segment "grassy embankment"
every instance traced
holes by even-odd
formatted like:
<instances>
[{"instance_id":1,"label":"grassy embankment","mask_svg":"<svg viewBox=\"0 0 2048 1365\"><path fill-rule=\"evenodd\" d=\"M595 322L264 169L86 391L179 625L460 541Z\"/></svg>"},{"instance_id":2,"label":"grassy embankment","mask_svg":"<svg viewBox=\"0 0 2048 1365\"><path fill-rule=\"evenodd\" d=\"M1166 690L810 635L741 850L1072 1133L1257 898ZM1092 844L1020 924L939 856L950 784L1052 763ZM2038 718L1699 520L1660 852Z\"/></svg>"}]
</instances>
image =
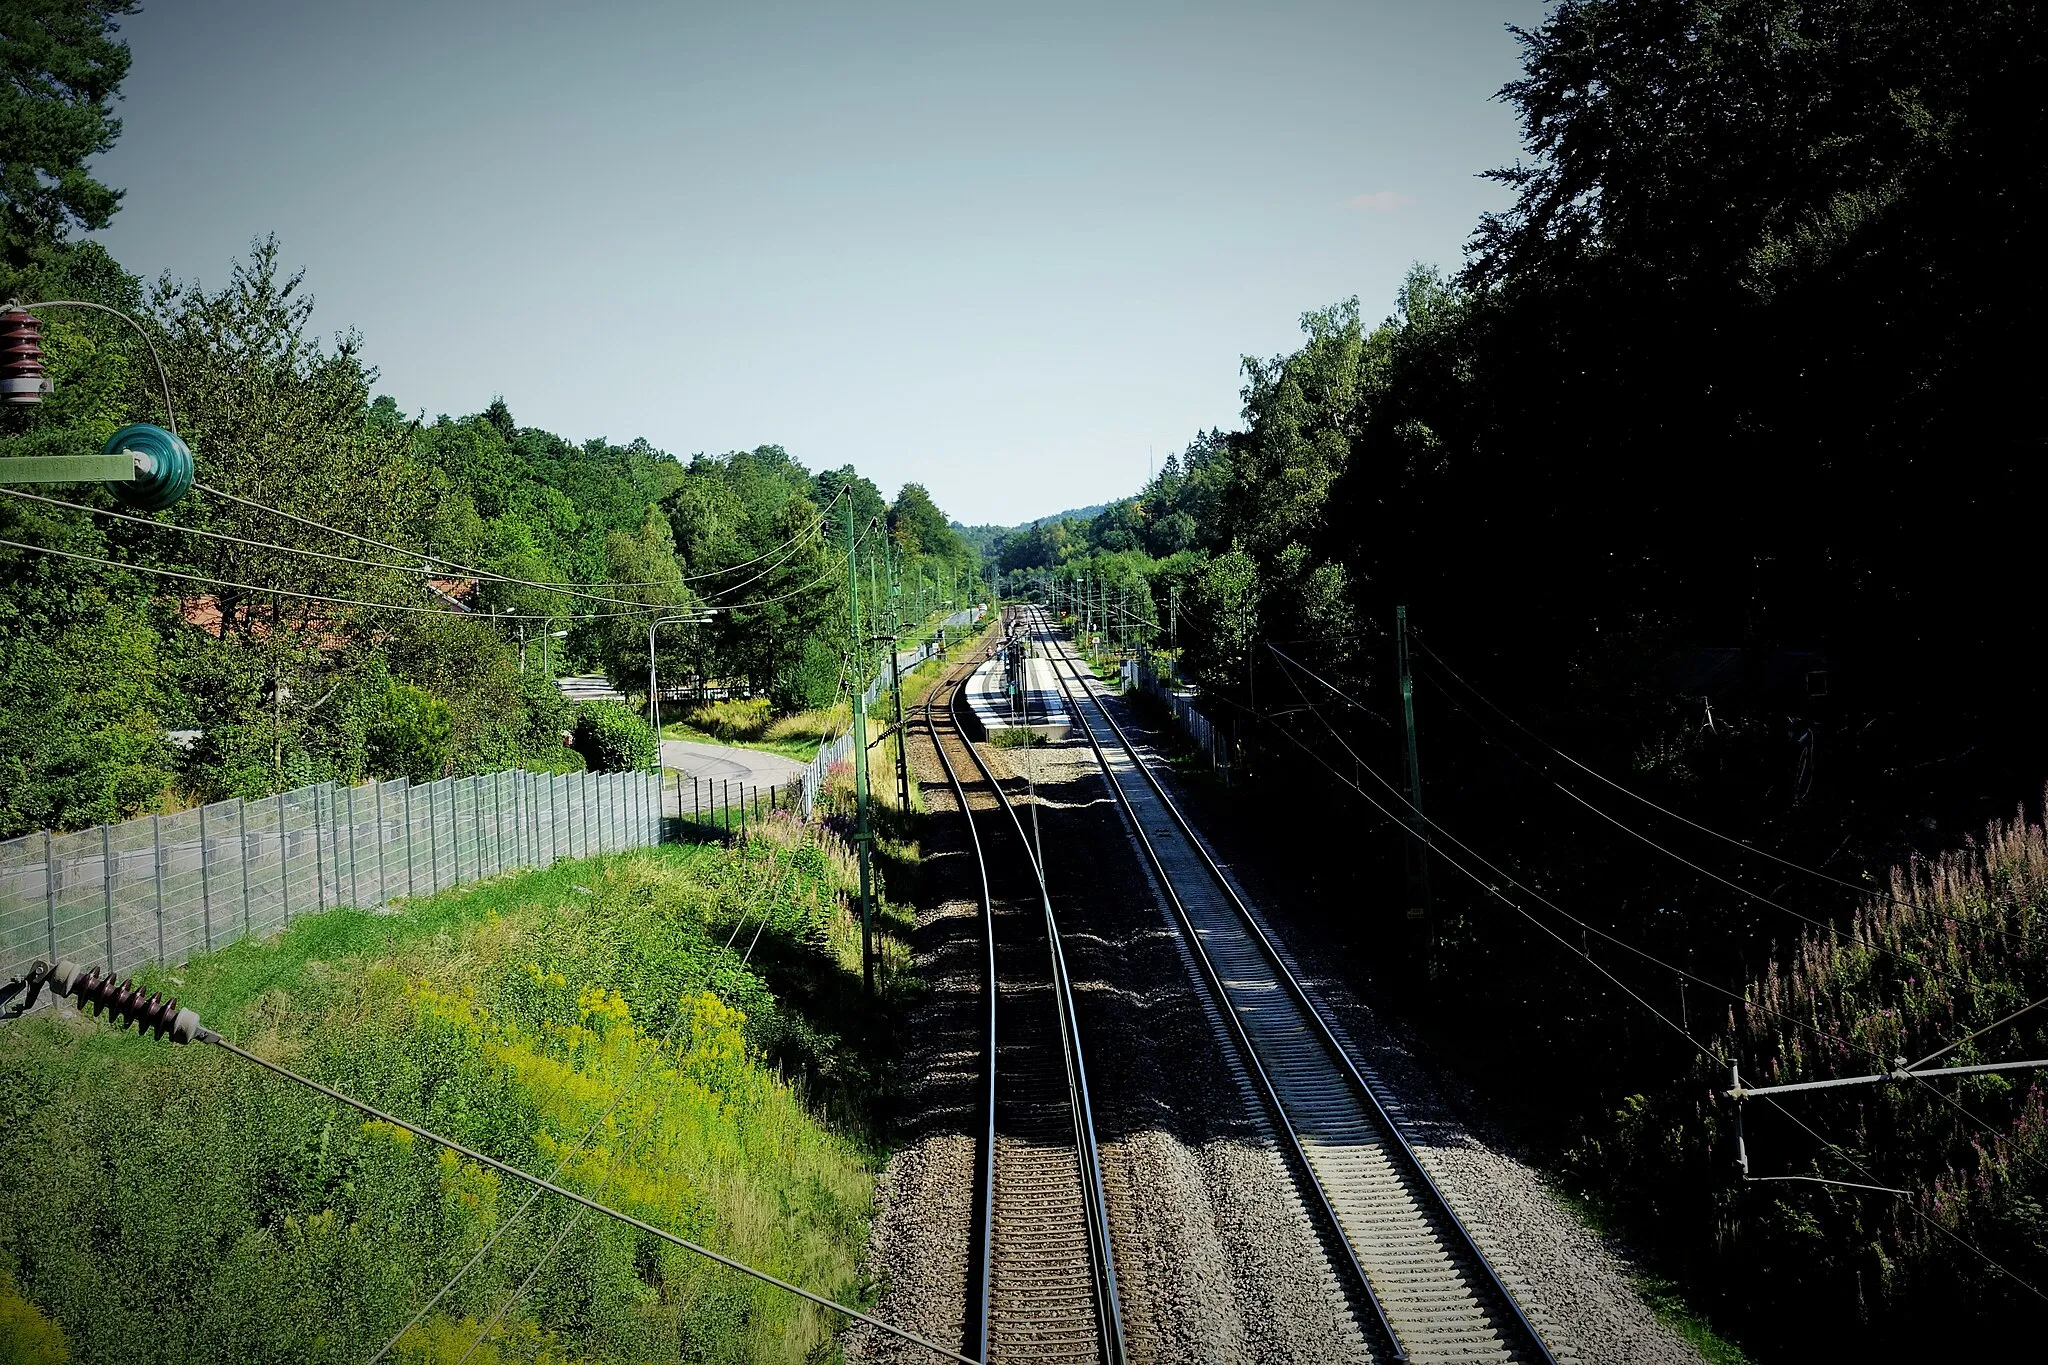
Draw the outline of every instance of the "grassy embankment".
<instances>
[{"instance_id":1,"label":"grassy embankment","mask_svg":"<svg viewBox=\"0 0 2048 1365\"><path fill-rule=\"evenodd\" d=\"M858 926L846 903L854 864L838 838L771 820L742 848L680 847L562 864L415 901L393 915L341 911L302 919L278 940L243 943L155 978L231 1038L391 1111L574 1187L841 1301L859 1302L891 1030L859 1008ZM394 1354L398 1360L455 1362L510 1299L510 1310L470 1361L618 1360L803 1361L833 1358L832 1321L798 1299L546 1196L507 1231L525 1189L208 1047L175 1048L72 1014L37 1014L0 1035L0 1358L82 1361L364 1361L497 1230L502 1238ZM509 1298L558 1237L561 1242L525 1293ZM891 945L899 995L905 953Z\"/></svg>"}]
</instances>

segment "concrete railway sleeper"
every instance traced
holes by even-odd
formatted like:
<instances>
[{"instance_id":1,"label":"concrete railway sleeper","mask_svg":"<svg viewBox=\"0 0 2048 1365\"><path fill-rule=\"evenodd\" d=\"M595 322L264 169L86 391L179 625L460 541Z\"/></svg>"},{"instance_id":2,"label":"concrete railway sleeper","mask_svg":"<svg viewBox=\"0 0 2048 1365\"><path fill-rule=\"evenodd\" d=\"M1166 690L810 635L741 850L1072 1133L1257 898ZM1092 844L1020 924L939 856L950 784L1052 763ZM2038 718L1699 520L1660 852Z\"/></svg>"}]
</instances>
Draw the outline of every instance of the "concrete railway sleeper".
<instances>
[{"instance_id":1,"label":"concrete railway sleeper","mask_svg":"<svg viewBox=\"0 0 2048 1365\"><path fill-rule=\"evenodd\" d=\"M1407 1141L1391 1109L1352 1060L1218 865L1041 614L1037 620L1073 717L1085 732L1106 780L1164 891L1237 1046L1262 1090L1320 1212L1396 1360L1420 1362L1517 1362L1521 1365L1556 1365L1550 1349ZM1144 782L1126 787L1104 735Z\"/></svg>"},{"instance_id":2,"label":"concrete railway sleeper","mask_svg":"<svg viewBox=\"0 0 2048 1365\"><path fill-rule=\"evenodd\" d=\"M981 1141L968 1332L973 1353L985 1361L1068 1361L1123 1365L1124 1343L1087 1079L1063 949L1036 858L1009 796L960 727L958 680L934 690L923 707L926 728L967 824L979 874L987 950L986 1126ZM992 891L993 852L981 839L976 816L1006 811L1020 852L1011 881L1028 880L1028 894L1002 895Z\"/></svg>"}]
</instances>

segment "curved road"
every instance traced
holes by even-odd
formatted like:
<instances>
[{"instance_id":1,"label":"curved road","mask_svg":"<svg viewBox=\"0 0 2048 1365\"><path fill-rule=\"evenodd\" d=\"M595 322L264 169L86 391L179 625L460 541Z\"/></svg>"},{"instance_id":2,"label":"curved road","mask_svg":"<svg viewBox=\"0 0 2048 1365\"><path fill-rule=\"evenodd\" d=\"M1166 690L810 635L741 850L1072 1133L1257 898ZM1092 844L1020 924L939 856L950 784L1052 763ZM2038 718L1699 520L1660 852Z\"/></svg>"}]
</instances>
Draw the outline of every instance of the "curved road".
<instances>
[{"instance_id":1,"label":"curved road","mask_svg":"<svg viewBox=\"0 0 2048 1365\"><path fill-rule=\"evenodd\" d=\"M687 740L663 739L661 743L662 762L666 768L680 771L686 779L726 780L764 789L793 781L806 770L806 763L773 752Z\"/></svg>"}]
</instances>

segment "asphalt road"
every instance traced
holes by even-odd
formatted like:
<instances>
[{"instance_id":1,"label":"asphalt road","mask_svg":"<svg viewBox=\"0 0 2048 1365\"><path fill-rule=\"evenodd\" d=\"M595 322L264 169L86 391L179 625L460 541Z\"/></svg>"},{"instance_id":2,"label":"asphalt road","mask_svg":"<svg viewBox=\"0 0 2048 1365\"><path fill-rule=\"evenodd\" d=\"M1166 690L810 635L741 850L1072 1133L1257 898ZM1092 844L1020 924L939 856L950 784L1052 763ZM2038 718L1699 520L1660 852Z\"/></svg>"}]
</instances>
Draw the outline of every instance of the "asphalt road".
<instances>
[{"instance_id":1,"label":"asphalt road","mask_svg":"<svg viewBox=\"0 0 2048 1365\"><path fill-rule=\"evenodd\" d=\"M677 739L664 739L661 745L663 766L679 771L687 778L730 781L736 785L765 788L782 785L794 780L805 771L805 763L772 752Z\"/></svg>"}]
</instances>

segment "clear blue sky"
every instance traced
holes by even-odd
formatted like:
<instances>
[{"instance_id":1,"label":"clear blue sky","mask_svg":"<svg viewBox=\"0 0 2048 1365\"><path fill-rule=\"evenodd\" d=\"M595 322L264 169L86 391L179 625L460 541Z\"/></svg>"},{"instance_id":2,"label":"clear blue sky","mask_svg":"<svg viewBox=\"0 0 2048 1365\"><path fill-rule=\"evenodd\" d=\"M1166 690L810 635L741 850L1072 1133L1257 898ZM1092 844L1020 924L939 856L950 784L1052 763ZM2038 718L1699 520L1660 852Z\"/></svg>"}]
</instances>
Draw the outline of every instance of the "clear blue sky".
<instances>
[{"instance_id":1,"label":"clear blue sky","mask_svg":"<svg viewBox=\"0 0 2048 1365\"><path fill-rule=\"evenodd\" d=\"M158 0L124 26L134 54L121 139L98 168L128 199L103 239L130 270L219 283L253 237L274 231L318 298L321 329L360 328L385 392L409 412L469 414L502 392L518 421L575 437L644 438L678 455L780 442L813 469L853 462L888 490L920 480L958 520L1010 522L1135 491L1153 457L1239 415L1239 357L1293 349L1300 313L1353 294L1378 318L1411 261L1455 266L1476 216L1505 197L1476 173L1516 157L1516 125L1492 94L1517 72L1517 47L1502 25L1540 21L1539 0L1230 4L452 3Z\"/></svg>"}]
</instances>

